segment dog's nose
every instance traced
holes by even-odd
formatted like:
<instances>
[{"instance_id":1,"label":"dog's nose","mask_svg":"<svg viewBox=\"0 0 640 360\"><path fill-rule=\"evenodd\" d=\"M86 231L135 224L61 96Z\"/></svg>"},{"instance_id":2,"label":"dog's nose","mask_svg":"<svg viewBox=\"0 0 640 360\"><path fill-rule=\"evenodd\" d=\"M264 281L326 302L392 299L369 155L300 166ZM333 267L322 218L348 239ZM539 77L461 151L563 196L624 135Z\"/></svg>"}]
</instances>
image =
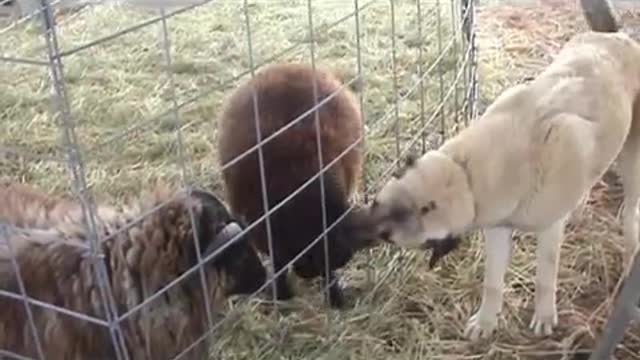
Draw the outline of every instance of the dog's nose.
<instances>
[{"instance_id":1,"label":"dog's nose","mask_svg":"<svg viewBox=\"0 0 640 360\"><path fill-rule=\"evenodd\" d=\"M392 242L391 241L390 239L391 237L391 233L389 230L385 230L381 232L380 231L379 237L384 241L388 243Z\"/></svg>"}]
</instances>

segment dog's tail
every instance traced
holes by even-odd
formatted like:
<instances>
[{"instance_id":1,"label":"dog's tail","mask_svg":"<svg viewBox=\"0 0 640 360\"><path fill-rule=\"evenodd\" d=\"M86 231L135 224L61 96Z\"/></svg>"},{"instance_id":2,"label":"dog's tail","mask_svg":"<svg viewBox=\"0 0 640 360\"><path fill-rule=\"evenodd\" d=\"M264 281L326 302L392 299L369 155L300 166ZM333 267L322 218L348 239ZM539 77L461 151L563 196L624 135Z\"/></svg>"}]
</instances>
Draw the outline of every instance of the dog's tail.
<instances>
[{"instance_id":1,"label":"dog's tail","mask_svg":"<svg viewBox=\"0 0 640 360\"><path fill-rule=\"evenodd\" d=\"M610 0L580 0L581 6L583 10L583 13L588 24L591 29L596 32L616 32L620 29L620 25L616 17Z\"/></svg>"}]
</instances>

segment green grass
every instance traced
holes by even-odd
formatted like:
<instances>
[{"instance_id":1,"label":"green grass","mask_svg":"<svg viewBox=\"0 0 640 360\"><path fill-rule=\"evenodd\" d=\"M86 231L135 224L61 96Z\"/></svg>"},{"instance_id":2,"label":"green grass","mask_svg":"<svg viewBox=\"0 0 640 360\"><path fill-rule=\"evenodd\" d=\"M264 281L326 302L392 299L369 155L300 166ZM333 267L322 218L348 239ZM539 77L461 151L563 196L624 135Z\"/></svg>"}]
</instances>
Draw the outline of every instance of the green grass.
<instances>
[{"instance_id":1,"label":"green grass","mask_svg":"<svg viewBox=\"0 0 640 360\"><path fill-rule=\"evenodd\" d=\"M88 181L97 193L117 197L137 191L154 176L178 181L184 166L191 181L217 188L215 146L217 114L225 97L239 82L248 79L249 65L244 9L233 1L220 1L171 18L168 23L171 36L171 68L178 104L189 103L180 109L179 115L185 162L178 160L176 122L172 112L172 87L163 53L160 22L64 58L65 81L78 139L83 148ZM57 127L48 114L50 106L46 68L4 63L0 69L0 97L3 143L37 154L61 155ZM391 145L390 130L395 121L392 63L390 4L385 1L361 2L361 54L364 85L364 108L374 148L370 156L375 163ZM260 1L250 6L254 63L259 65L271 61L309 61L308 21L305 1ZM357 75L357 53L354 16L334 25L354 9L349 1L328 1L314 6L317 64L335 69L347 83ZM396 71L399 92L407 91L417 80L418 45L422 47L425 67L438 56L433 2L423 4L425 36L421 41L417 35L416 3L401 0L396 5ZM156 15L125 7L99 6L60 19L60 45L64 53ZM7 56L45 60L43 42L36 28L21 27L5 34L0 49ZM25 164L0 176L20 179L54 190L68 190L63 166L55 164ZM416 89L399 107L398 115L404 139L411 134L403 129L418 126L414 119L419 113L420 90ZM456 68L455 55L459 53L451 49L439 63L439 70L444 73L443 85L448 88ZM432 107L439 99L439 90L430 76L425 92L426 104ZM451 26L447 24L448 6L442 6L442 43L450 41ZM135 127L140 129L122 138L121 133ZM295 48L276 59L271 58L291 47ZM368 177L376 178L375 172Z\"/></svg>"},{"instance_id":2,"label":"green grass","mask_svg":"<svg viewBox=\"0 0 640 360\"><path fill-rule=\"evenodd\" d=\"M300 295L282 307L278 318L256 298L234 309L235 315L217 333L213 352L225 360L244 359L561 359L563 355L591 339L582 335L595 320L583 320L595 306L588 307L582 299L604 299L611 285L597 282L618 256L610 245L594 244L580 234L567 241L569 255L561 271L559 300L562 322L554 338L533 339L527 327L532 312L534 267L532 242L517 242L505 296L504 321L494 339L471 344L461 336L466 321L479 304L483 265L482 244L473 237L432 271L427 269L427 254L384 246L359 255L344 271L344 283L348 285L351 308L341 312L327 308L316 284L296 283ZM225 0L204 6L169 19L172 64L168 67L164 59L159 23L64 57L65 82L75 129L82 150L87 182L98 198L116 202L145 188L155 178L179 183L184 178L222 194L216 156L217 120L222 102L231 90L247 78L250 66L244 11L239 0ZM459 7L443 0L438 8L435 1L421 2L423 35L419 37L416 1L395 0L395 48L393 42L390 2L360 0L360 49L362 77L352 86L362 99L367 135L364 191L374 192L387 177L397 156L396 143L404 151L419 152L440 142L443 129L449 136L464 124L463 104L465 76L454 82L464 60L460 34L453 36L452 11ZM0 144L22 151L0 157L0 180L19 180L53 191L71 191L71 182L62 161L48 161L47 157L63 157L58 126L51 116L48 73L45 67L0 63ZM251 1L250 10L254 64L278 61L309 61L308 11L304 0ZM341 18L353 11L353 0L314 1L313 16L317 64L334 69L346 83L358 75L358 40L355 17ZM59 18L60 45L64 53L157 15L130 8L101 5ZM25 24L3 32L0 53L5 56L45 60L44 43L35 26ZM482 87L490 100L508 84L505 74L512 66L499 51L500 41L495 52L482 53ZM420 64L424 71L439 59L425 79L423 88L418 86ZM173 90L180 105L178 124L172 112ZM183 154L179 157L176 128L180 130ZM433 114L443 99L442 113ZM399 101L396 113L395 77Z\"/></svg>"}]
</instances>

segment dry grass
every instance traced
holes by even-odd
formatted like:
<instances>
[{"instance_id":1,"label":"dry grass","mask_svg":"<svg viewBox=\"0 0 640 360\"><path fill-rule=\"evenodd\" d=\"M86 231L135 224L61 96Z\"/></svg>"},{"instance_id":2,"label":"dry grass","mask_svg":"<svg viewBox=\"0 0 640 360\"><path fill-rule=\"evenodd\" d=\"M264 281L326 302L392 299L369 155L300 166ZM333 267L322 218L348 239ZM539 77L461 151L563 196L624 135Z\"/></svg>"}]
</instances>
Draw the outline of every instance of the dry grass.
<instances>
[{"instance_id":1,"label":"dry grass","mask_svg":"<svg viewBox=\"0 0 640 360\"><path fill-rule=\"evenodd\" d=\"M327 309L315 285L281 308L282 316L276 317L257 299L237 308L237 312L218 333L214 352L224 359L562 359L591 345L607 315L607 302L620 272L619 229L615 217L621 199L613 172L606 185L597 187L584 213L571 224L571 233L564 246L558 297L560 324L554 336L543 339L533 338L527 326L533 312L534 244L525 237L515 243L514 258L507 277L504 312L499 331L492 339L472 344L461 337L467 319L479 304L483 264L482 243L473 237L432 272L426 268L426 254L386 246L358 256L343 274L354 304L343 312ZM172 92L159 43L159 24L91 48L65 58L66 83L86 164L86 176L93 191L101 198L118 200L141 189L155 177L179 182L183 173L189 181L220 191L215 150L216 120L221 102L249 68L243 12L239 1L225 0L174 17L168 23L172 36L172 71L179 103L189 102L179 110L181 124L171 115ZM361 52L364 78L358 81L366 116L368 153L365 178L372 192L396 156L396 140L404 149L422 126L420 87L410 91L418 79L419 47L423 52L423 70L439 56L438 31L435 2L422 2L424 38L418 37L415 1L396 0L396 52L392 52L390 8L388 1L373 1L361 14ZM495 5L484 9L480 14L481 85L485 104L505 87L537 71L575 30L584 25L572 5L546 3L535 7ZM46 70L35 66L0 63L0 143L37 157L4 153L0 161L0 179L17 179L54 191L68 191L70 184L63 163L42 158L61 155L55 122L50 118ZM261 1L250 6L255 62L259 64L295 44L301 45L277 59L308 61L306 0ZM325 29L353 10L351 1L327 0L314 2L318 63L334 68L348 82L357 74L357 50L354 18ZM69 50L153 16L117 6L102 6L59 17L62 50ZM452 85L463 55L460 48L452 47L425 83L424 112L428 119L441 98L440 82L446 92ZM44 60L42 43L35 28L22 26L2 34L0 55ZM437 116L427 131L426 145L439 141L440 119L446 120L447 132L455 132L455 111L464 99L461 85L445 102L443 117ZM640 339L635 328L628 335L618 354L620 359L639 359ZM442 0L441 47L446 47L451 38L451 3ZM395 54L398 94L403 98L398 107L399 140L394 135L396 121L392 59ZM184 151L183 159L178 154L176 127L180 129ZM420 150L420 138L413 150Z\"/></svg>"}]
</instances>

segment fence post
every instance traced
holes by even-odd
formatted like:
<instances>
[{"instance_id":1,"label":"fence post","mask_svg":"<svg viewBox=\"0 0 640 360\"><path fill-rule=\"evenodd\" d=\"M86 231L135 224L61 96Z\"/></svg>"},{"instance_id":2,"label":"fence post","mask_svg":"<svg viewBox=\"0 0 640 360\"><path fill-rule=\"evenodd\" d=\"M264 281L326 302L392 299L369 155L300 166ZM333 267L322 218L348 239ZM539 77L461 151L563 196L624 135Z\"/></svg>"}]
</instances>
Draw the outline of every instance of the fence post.
<instances>
[{"instance_id":1,"label":"fence post","mask_svg":"<svg viewBox=\"0 0 640 360\"><path fill-rule=\"evenodd\" d=\"M108 279L107 271L96 228L95 205L86 181L83 156L76 132L76 124L71 114L71 108L66 88L63 66L63 61L58 41L57 29L52 7L49 0L40 0L41 11L46 48L52 92L52 117L56 122L60 133L62 146L65 152L66 162L72 182L73 191L77 196L81 206L85 226L89 235L88 242L98 289L98 293L109 328L112 343L117 360L129 359L122 331L117 320L118 315L113 295Z\"/></svg>"},{"instance_id":2,"label":"fence post","mask_svg":"<svg viewBox=\"0 0 640 360\"><path fill-rule=\"evenodd\" d=\"M625 279L619 295L614 304L613 310L602 333L594 351L588 360L602 360L609 359L612 355L618 343L624 338L625 328L638 311L638 301L640 298L640 252L638 252L635 257L630 270L629 274Z\"/></svg>"}]
</instances>

